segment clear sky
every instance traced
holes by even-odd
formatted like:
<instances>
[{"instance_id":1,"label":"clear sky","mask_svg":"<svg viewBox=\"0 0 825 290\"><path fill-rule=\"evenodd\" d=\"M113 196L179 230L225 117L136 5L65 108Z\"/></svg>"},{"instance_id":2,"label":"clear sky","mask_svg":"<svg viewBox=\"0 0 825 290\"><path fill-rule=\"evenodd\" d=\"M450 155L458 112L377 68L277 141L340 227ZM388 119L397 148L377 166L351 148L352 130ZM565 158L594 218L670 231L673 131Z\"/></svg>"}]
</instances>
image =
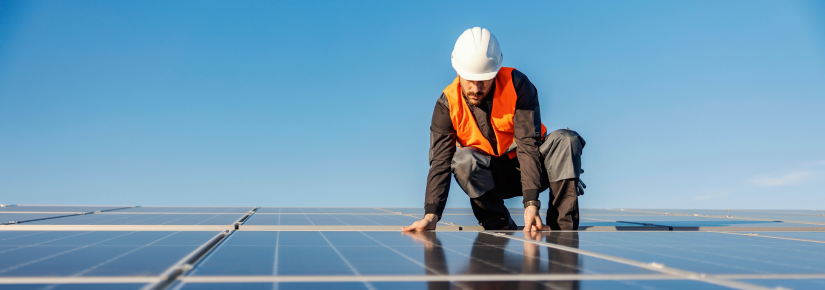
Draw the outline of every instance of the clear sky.
<instances>
[{"instance_id":1,"label":"clear sky","mask_svg":"<svg viewBox=\"0 0 825 290\"><path fill-rule=\"evenodd\" d=\"M582 159L588 191L579 201L583 208L762 208L823 209L825 202L825 1L689 1L538 1L531 3L488 1L0 1L0 204L232 205L269 206L422 206L428 165L429 125L435 100L456 75L448 60L456 38L466 29L479 25L492 31L501 43L505 64L523 71L538 88L544 124L550 129L570 127L587 140ZM454 184L447 206L468 207L469 198ZM508 203L520 207L520 197Z\"/></svg>"}]
</instances>

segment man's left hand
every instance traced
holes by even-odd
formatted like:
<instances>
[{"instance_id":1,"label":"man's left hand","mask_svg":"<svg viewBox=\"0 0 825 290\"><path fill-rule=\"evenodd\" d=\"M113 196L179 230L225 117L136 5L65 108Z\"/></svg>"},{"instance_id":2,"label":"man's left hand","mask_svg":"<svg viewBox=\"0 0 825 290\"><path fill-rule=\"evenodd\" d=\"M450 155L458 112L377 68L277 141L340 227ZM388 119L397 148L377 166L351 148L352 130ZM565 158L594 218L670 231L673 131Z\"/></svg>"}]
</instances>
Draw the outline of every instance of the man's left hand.
<instances>
[{"instance_id":1,"label":"man's left hand","mask_svg":"<svg viewBox=\"0 0 825 290\"><path fill-rule=\"evenodd\" d=\"M523 230L525 232L546 231L552 229L548 226L543 224L540 215L536 206L529 206L525 209L524 216L525 226Z\"/></svg>"}]
</instances>

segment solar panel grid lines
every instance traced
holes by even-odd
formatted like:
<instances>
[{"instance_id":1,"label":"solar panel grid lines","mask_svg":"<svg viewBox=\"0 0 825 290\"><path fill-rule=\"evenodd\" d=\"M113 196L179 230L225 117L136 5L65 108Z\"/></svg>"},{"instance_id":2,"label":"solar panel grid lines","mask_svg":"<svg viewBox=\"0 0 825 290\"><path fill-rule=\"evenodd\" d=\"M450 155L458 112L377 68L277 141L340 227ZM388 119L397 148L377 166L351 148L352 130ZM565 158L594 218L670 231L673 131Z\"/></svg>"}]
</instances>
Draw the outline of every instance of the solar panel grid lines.
<instances>
[{"instance_id":1,"label":"solar panel grid lines","mask_svg":"<svg viewBox=\"0 0 825 290\"><path fill-rule=\"evenodd\" d=\"M582 241L578 248L639 260L661 263L692 271L719 274L749 273L753 274L774 273L821 273L825 270L823 266L823 246L813 243L752 237L733 236L710 232L682 233L671 233L641 232L637 234L620 233L605 235L594 233L580 233Z\"/></svg>"},{"instance_id":2,"label":"solar panel grid lines","mask_svg":"<svg viewBox=\"0 0 825 290\"><path fill-rule=\"evenodd\" d=\"M747 272L752 270L752 268L744 266L736 266L736 264L728 262L721 262L706 258L702 259L693 258L693 256L685 256L679 255L675 248L674 251L653 251L637 249L624 248L625 250L632 251L636 251L640 253L657 255L661 257L669 258L678 260L680 259L686 261L709 264L715 266L731 268L737 271ZM725 260L736 259L743 259L740 257L730 255L692 250L688 250L686 254L716 256L718 257L725 258ZM757 259L746 259L750 262L761 262ZM795 265L788 264L784 265L793 267ZM666 264L672 264L671 262Z\"/></svg>"},{"instance_id":3,"label":"solar panel grid lines","mask_svg":"<svg viewBox=\"0 0 825 290\"><path fill-rule=\"evenodd\" d=\"M582 211L583 231L543 233L541 242L630 260L651 266L684 271L697 276L674 275L627 264L613 265L614 261L520 240L522 232L468 232L478 228L470 209L452 209L442 217L467 218L463 221L444 218L445 222L460 225L453 227L439 225L438 231L428 233L442 240L437 244L429 243L430 248L440 248L445 257L433 260L427 241L398 233L399 227L385 224L412 222L421 216L390 208L272 208L239 207L184 208L187 212L166 212L169 208L147 207L146 211L130 213L120 210L87 214L96 220L84 225L75 223L0 225L0 268L18 265L77 247L110 247L109 243L126 240L141 233L152 233L124 250L101 252L93 259L62 273L75 276L45 276L29 277L0 275L0 285L19 285L31 288L92 287L109 287L169 289L200 289L222 287L242 289L285 289L315 287L327 288L382 289L443 287L461 289L488 287L518 288L532 282L535 289L662 289L676 287L715 289L763 289L795 285L800 289L819 289L825 280L825 232L815 225L799 226L783 221L773 222L782 226L766 226L762 215L789 214L772 212L752 213L755 220L719 219L683 214L640 213L591 209ZM228 234L214 244L205 236L166 264L148 276L117 276L118 269L135 257L144 256L146 248L169 247L184 240L174 238L185 233L195 233L208 227L219 227ZM29 240L68 230L79 236L60 239L49 246L56 250L2 267L8 250L22 246L7 242ZM44 265L86 250L76 250L21 267ZM220 275L215 265L231 266L248 265L229 275ZM325 264L345 275L328 275L313 268ZM302 224L286 225L281 219L288 216L298 218L304 219ZM181 264L173 261L200 252L197 259ZM253 225L255 219L269 215L269 225ZM63 237L55 236L24 244L30 245ZM116 276L93 276L105 269ZM178 274L173 278L161 272L171 270ZM561 238L568 233L575 234L574 240ZM30 252L31 246L11 252ZM538 247L537 256L527 244ZM134 234L124 235L124 230L135 230ZM521 268L537 262L536 268ZM218 230L207 234L214 239ZM819 218L806 213L800 217ZM492 234L503 234L509 237L497 237ZM620 221L638 223L631 226Z\"/></svg>"},{"instance_id":4,"label":"solar panel grid lines","mask_svg":"<svg viewBox=\"0 0 825 290\"><path fill-rule=\"evenodd\" d=\"M648 263L592 252L550 243L543 242L530 239L515 237L510 238L540 245L577 253L616 262L656 271L666 274L684 277L685 279L700 280L709 283L736 289L744 289L762 290L767 288L742 282L727 280L710 277L702 273L697 273L679 269L668 267L662 264L652 263ZM504 234L483 232L481 233L501 236Z\"/></svg>"}]
</instances>

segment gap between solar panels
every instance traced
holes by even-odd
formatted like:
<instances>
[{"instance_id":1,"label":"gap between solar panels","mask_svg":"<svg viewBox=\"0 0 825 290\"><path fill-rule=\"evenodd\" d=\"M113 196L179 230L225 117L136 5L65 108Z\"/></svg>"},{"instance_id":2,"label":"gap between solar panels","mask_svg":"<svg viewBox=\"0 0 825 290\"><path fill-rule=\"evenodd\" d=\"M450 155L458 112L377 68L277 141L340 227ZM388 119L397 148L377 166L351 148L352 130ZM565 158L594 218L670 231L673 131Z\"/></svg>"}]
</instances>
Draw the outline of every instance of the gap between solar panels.
<instances>
[{"instance_id":1,"label":"gap between solar panels","mask_svg":"<svg viewBox=\"0 0 825 290\"><path fill-rule=\"evenodd\" d=\"M218 234L169 268L160 275L161 279L154 283L146 285L142 290L157 290L164 289L176 282L176 280L194 267L197 263L230 235L234 231L228 230Z\"/></svg>"}]
</instances>

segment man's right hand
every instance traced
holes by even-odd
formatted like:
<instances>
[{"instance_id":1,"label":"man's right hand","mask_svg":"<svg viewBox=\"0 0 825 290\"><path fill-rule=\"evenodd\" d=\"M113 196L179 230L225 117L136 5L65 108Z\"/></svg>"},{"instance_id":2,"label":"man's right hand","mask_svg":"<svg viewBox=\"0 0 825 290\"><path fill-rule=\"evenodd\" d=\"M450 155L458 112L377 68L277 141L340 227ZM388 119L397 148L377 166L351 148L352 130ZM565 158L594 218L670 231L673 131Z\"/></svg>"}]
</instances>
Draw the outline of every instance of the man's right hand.
<instances>
[{"instance_id":1,"label":"man's right hand","mask_svg":"<svg viewBox=\"0 0 825 290\"><path fill-rule=\"evenodd\" d=\"M540 213L539 215L537 206L533 205L525 208L524 216L525 224L523 231L526 232L544 231L551 230L549 226L543 224L541 220Z\"/></svg>"},{"instance_id":2,"label":"man's right hand","mask_svg":"<svg viewBox=\"0 0 825 290\"><path fill-rule=\"evenodd\" d=\"M426 214L424 218L415 222L410 226L406 227L402 227L402 231L415 231L436 230L436 224L439 218L434 214Z\"/></svg>"}]
</instances>

